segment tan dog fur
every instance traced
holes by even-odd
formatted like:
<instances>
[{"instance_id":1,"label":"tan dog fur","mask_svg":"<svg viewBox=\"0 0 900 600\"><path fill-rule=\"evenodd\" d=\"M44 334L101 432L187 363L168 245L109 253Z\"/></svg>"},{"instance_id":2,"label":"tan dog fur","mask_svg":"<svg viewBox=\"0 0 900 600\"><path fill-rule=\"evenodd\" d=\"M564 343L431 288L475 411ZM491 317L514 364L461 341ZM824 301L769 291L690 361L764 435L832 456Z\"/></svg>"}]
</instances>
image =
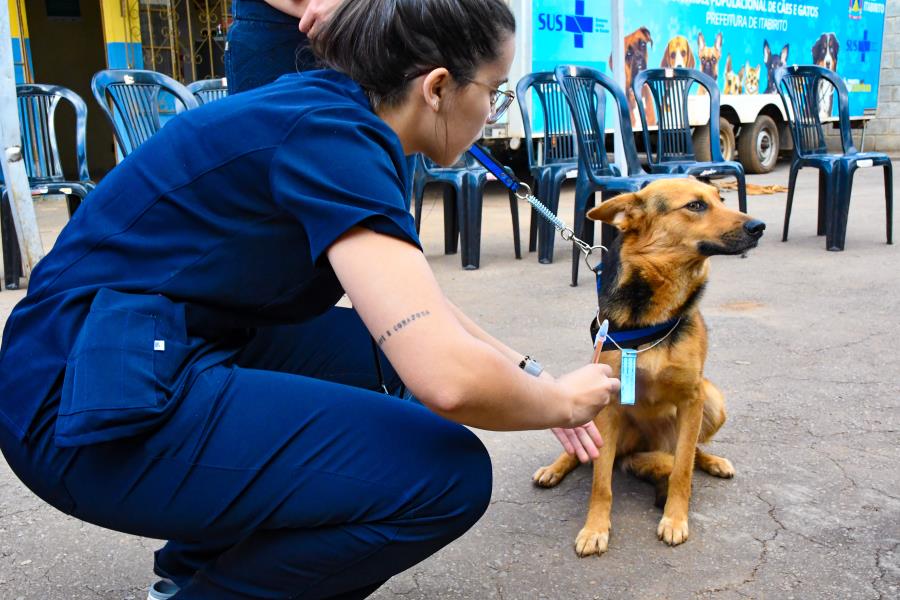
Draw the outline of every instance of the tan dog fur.
<instances>
[{"instance_id":1,"label":"tan dog fur","mask_svg":"<svg viewBox=\"0 0 900 600\"><path fill-rule=\"evenodd\" d=\"M611 481L614 461L619 456L623 469L656 482L658 498L665 497L665 509L657 531L659 539L674 546L688 539L688 511L694 466L721 479L734 476L734 468L727 459L709 454L696 446L709 441L727 419L723 394L702 375L707 353L707 330L696 304L709 275L708 254L738 254L756 245L759 235L752 235L743 228L751 217L724 207L716 188L691 179L658 180L637 193L620 195L590 210L587 217L617 226L622 232L612 250L619 253L618 271L600 294L600 315L618 328L635 328L663 322L681 313L682 321L666 342L638 355L637 366L636 405L621 406L617 393L594 420L605 442L593 464L593 482L586 522L575 541L578 556L606 553L608 547L612 493ZM535 485L552 488L580 463L575 457L563 452L552 465L540 468L532 477ZM612 301L615 294L639 279L653 290L649 302L638 310L633 303ZM620 351L599 352L599 361L608 364L619 377ZM697 202L707 206L702 212L696 212Z\"/></svg>"}]
</instances>

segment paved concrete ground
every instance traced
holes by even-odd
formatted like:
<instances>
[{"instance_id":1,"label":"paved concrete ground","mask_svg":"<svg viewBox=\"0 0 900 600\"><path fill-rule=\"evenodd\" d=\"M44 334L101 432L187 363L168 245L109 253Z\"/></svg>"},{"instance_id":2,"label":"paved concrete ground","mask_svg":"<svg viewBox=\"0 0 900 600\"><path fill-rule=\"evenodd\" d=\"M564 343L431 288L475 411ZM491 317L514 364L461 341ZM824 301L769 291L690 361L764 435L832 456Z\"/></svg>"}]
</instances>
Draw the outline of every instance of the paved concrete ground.
<instances>
[{"instance_id":1,"label":"paved concrete ground","mask_svg":"<svg viewBox=\"0 0 900 600\"><path fill-rule=\"evenodd\" d=\"M613 530L609 552L601 558L577 559L572 543L583 522L592 472L583 466L553 490L537 489L530 482L531 473L557 456L558 444L548 432L479 433L492 454L495 472L493 501L483 520L463 538L410 571L394 578L374 596L379 599L762 598L900 598L900 362L896 346L900 335L900 246L885 246L881 172L863 171L856 178L846 252L829 254L815 234L815 172L801 172L790 243L779 242L785 194L749 198L750 213L770 224L766 237L749 258L714 257L711 283L702 305L711 333L707 374L727 395L730 418L710 448L734 462L738 476L725 482L697 472L691 511L691 537L684 545L670 549L655 538L660 511L654 507L652 487L617 472L614 481ZM560 244L555 265L539 265L534 254L514 261L507 202L495 189L486 205L481 270L464 273L456 256L442 256L442 210L437 196L426 200L423 238L429 259L447 295L486 328L516 348L539 357L552 372L560 373L589 359L587 325L596 303L588 277L579 288L568 287L568 248ZM103 530L64 516L31 495L0 461L0 598L53 600L142 598L151 579L151 552L162 543ZM59 205L40 208L46 235L51 238L62 211ZM0 319L4 319L21 292L0 292ZM771 174L748 178L755 183L786 183L784 166ZM561 216L571 221L572 189L566 189ZM735 193L727 194L729 205L736 206Z\"/></svg>"}]
</instances>

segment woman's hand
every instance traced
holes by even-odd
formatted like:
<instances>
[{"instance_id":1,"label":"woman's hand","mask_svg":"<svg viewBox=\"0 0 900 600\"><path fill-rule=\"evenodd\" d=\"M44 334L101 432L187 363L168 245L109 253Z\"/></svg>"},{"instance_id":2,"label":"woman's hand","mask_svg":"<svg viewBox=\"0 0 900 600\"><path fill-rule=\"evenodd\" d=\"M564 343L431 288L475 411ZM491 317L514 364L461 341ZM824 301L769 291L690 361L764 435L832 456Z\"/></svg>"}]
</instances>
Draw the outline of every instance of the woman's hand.
<instances>
[{"instance_id":1,"label":"woman's hand","mask_svg":"<svg viewBox=\"0 0 900 600\"><path fill-rule=\"evenodd\" d=\"M272 7L284 13L300 19L299 30L313 38L343 0L264 0Z\"/></svg>"},{"instance_id":2,"label":"woman's hand","mask_svg":"<svg viewBox=\"0 0 900 600\"><path fill-rule=\"evenodd\" d=\"M566 452L570 455L577 456L580 462L585 463L599 457L599 448L603 446L603 440L593 421L591 421L583 426L568 429L564 428L555 428L551 429L552 433L556 436Z\"/></svg>"},{"instance_id":3,"label":"woman's hand","mask_svg":"<svg viewBox=\"0 0 900 600\"><path fill-rule=\"evenodd\" d=\"M314 37L324 24L330 17L343 0L308 0L306 3L306 8L302 15L299 26L300 31L306 34L310 37Z\"/></svg>"},{"instance_id":4,"label":"woman's hand","mask_svg":"<svg viewBox=\"0 0 900 600\"><path fill-rule=\"evenodd\" d=\"M619 390L621 381L612 377L612 370L608 365L595 363L591 363L557 378L555 383L562 387L563 394L570 399L571 413L568 428L582 427L592 420L596 415L609 401L611 394Z\"/></svg>"}]
</instances>

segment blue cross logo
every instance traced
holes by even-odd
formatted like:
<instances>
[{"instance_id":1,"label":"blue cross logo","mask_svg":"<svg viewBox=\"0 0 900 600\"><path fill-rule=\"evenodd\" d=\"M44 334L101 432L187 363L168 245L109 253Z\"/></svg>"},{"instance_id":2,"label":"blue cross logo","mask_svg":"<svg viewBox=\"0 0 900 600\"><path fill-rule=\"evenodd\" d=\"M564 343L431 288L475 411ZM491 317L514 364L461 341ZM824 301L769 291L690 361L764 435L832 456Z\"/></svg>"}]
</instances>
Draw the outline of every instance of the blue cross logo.
<instances>
[{"instance_id":1,"label":"blue cross logo","mask_svg":"<svg viewBox=\"0 0 900 600\"><path fill-rule=\"evenodd\" d=\"M565 31L574 34L574 44L575 48L584 48L584 34L593 32L594 28L594 18L585 15L585 0L576 0L575 5L575 15L565 15Z\"/></svg>"},{"instance_id":2,"label":"blue cross logo","mask_svg":"<svg viewBox=\"0 0 900 600\"><path fill-rule=\"evenodd\" d=\"M860 61L865 63L865 57L866 53L872 51L872 43L868 38L868 30L864 30L863 39L859 40L848 40L847 42L849 51L858 51L860 54Z\"/></svg>"}]
</instances>

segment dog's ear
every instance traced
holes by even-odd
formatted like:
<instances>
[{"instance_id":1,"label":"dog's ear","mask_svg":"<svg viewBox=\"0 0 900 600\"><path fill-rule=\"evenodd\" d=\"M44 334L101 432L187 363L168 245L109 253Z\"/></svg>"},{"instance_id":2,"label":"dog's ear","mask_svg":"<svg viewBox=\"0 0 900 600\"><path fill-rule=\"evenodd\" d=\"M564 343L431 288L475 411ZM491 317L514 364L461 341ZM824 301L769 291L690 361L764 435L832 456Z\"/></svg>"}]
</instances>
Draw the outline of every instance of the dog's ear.
<instances>
[{"instance_id":1,"label":"dog's ear","mask_svg":"<svg viewBox=\"0 0 900 600\"><path fill-rule=\"evenodd\" d=\"M781 51L780 55L781 61L783 65L786 65L787 63L789 48L789 44L786 44Z\"/></svg>"},{"instance_id":2,"label":"dog's ear","mask_svg":"<svg viewBox=\"0 0 900 600\"><path fill-rule=\"evenodd\" d=\"M705 40L703 36L702 32L698 34L698 52L701 53L705 50L706 46Z\"/></svg>"},{"instance_id":3,"label":"dog's ear","mask_svg":"<svg viewBox=\"0 0 900 600\"><path fill-rule=\"evenodd\" d=\"M768 63L771 56L771 52L767 40L764 40L764 49L763 47L764 55L764 63Z\"/></svg>"},{"instance_id":4,"label":"dog's ear","mask_svg":"<svg viewBox=\"0 0 900 600\"><path fill-rule=\"evenodd\" d=\"M651 35L651 34L648 28L644 26L643 26L639 28L639 31L646 37L648 45L652 46L653 45L653 41Z\"/></svg>"},{"instance_id":5,"label":"dog's ear","mask_svg":"<svg viewBox=\"0 0 900 600\"><path fill-rule=\"evenodd\" d=\"M588 211L586 216L592 220L599 221L615 226L624 232L635 227L637 223L644 215L644 200L636 193L625 193L604 202Z\"/></svg>"},{"instance_id":6,"label":"dog's ear","mask_svg":"<svg viewBox=\"0 0 900 600\"><path fill-rule=\"evenodd\" d=\"M694 54L687 43L686 63L685 61L686 68L693 69L695 68L695 61Z\"/></svg>"},{"instance_id":7,"label":"dog's ear","mask_svg":"<svg viewBox=\"0 0 900 600\"><path fill-rule=\"evenodd\" d=\"M721 32L720 32L716 34L715 43L715 49L719 52L721 52L722 47L723 43L723 36Z\"/></svg>"}]
</instances>

